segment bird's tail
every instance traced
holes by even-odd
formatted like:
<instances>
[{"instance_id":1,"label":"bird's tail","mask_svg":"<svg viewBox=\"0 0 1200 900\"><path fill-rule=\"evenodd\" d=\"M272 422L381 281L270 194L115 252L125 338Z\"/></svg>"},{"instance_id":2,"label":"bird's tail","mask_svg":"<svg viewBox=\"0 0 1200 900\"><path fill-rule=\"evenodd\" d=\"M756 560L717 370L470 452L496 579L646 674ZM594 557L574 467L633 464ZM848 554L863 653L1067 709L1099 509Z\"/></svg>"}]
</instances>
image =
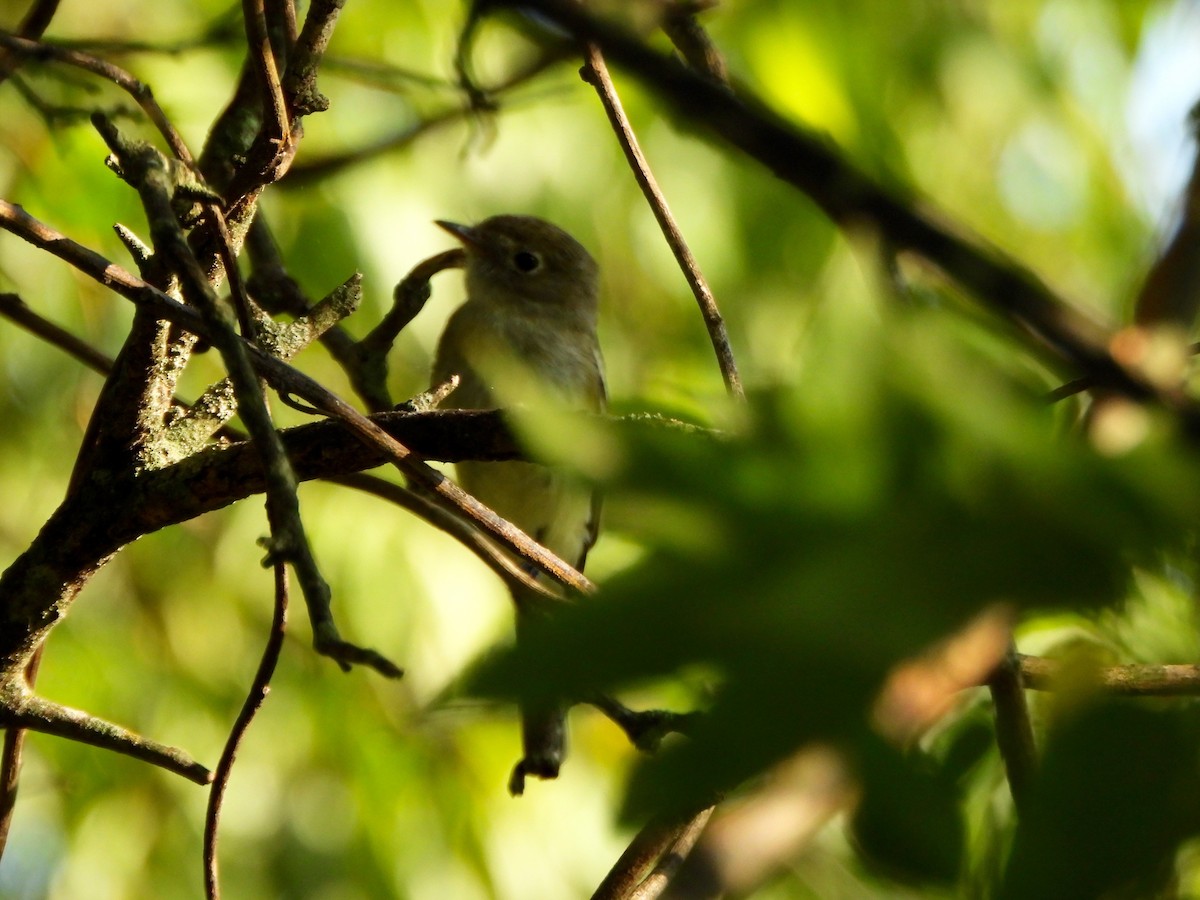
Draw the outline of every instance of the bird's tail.
<instances>
[{"instance_id":1,"label":"bird's tail","mask_svg":"<svg viewBox=\"0 0 1200 900\"><path fill-rule=\"evenodd\" d=\"M521 707L523 755L513 769L508 786L511 795L516 796L523 794L527 775L546 780L556 778L567 753L566 713L569 705L561 700L535 704L523 703ZM516 636L519 644L530 619L543 614L536 610L536 603L521 602L523 598L516 598Z\"/></svg>"}]
</instances>

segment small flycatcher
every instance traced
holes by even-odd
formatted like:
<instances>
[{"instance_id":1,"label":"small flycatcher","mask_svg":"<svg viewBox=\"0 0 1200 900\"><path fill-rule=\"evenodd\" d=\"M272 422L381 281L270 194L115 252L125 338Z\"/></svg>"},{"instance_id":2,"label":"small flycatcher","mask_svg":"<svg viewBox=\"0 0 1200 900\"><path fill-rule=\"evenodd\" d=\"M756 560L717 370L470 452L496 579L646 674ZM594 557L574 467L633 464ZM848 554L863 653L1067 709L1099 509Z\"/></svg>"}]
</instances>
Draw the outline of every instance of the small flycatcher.
<instances>
[{"instance_id":1,"label":"small flycatcher","mask_svg":"<svg viewBox=\"0 0 1200 900\"><path fill-rule=\"evenodd\" d=\"M606 406L606 389L596 330L598 306L598 266L583 246L563 230L534 216L499 215L471 227L444 221L436 222L462 242L466 255L465 277L468 300L451 315L439 343L433 370L434 386L457 374L461 382L443 406L467 410L549 402L569 408L599 412ZM466 461L456 465L460 486L580 571L598 533L599 497L553 469L531 463ZM523 793L526 776L555 779L566 752L566 705L556 704L545 708L522 708L523 756L512 772L508 790L515 795ZM531 613L530 598L515 595L518 641Z\"/></svg>"}]
</instances>

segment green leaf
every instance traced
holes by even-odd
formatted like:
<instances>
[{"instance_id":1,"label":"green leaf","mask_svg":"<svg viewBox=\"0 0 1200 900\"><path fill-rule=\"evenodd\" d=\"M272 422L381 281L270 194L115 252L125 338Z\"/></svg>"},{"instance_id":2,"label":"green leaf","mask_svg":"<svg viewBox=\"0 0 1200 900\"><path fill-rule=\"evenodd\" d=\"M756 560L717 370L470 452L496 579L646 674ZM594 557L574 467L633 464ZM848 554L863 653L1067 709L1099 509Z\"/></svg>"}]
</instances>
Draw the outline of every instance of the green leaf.
<instances>
[{"instance_id":1,"label":"green leaf","mask_svg":"<svg viewBox=\"0 0 1200 900\"><path fill-rule=\"evenodd\" d=\"M853 817L852 826L858 845L870 864L896 879L951 884L959 874L965 839L965 831L958 788L950 773L933 765L931 761L917 753L903 754L880 740L863 740L858 772L863 783L863 799Z\"/></svg>"},{"instance_id":2,"label":"green leaf","mask_svg":"<svg viewBox=\"0 0 1200 900\"><path fill-rule=\"evenodd\" d=\"M1200 777L1196 749L1200 731L1194 712L1156 711L1129 703L1112 702L1091 707L1075 715L1052 732L1028 809L1022 814L1000 896L1004 898L1071 900L1101 896L1156 896L1173 874L1173 860L1180 843L1200 830Z\"/></svg>"}]
</instances>

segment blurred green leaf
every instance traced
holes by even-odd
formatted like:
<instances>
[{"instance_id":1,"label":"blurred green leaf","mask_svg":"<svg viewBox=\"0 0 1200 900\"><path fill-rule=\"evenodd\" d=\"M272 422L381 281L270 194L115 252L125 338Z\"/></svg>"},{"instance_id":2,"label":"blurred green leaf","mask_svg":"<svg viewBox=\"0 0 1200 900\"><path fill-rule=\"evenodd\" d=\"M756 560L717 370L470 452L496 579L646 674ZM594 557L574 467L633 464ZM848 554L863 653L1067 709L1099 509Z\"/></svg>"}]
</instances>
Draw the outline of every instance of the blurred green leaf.
<instances>
[{"instance_id":1,"label":"blurred green leaf","mask_svg":"<svg viewBox=\"0 0 1200 900\"><path fill-rule=\"evenodd\" d=\"M671 674L692 663L712 666L723 682L711 709L691 738L638 767L626 809L631 817L664 806L674 811L733 788L809 740L858 736L885 673L899 660L915 654L989 603L1093 609L1121 598L1128 584L1130 562L1147 562L1183 542L1200 496L1196 475L1168 451L1148 446L1122 459L1104 458L1082 443L1061 440L1045 407L1008 378L975 370L972 362L936 340L937 323L921 315L892 317L873 334L866 324L851 362L826 353L802 390L758 393L737 433L722 436L686 434L627 422L616 427L628 466L609 488L615 518L652 546L644 562L606 583L602 595L531 631L529 643L485 662L470 678L470 688L487 696L584 696ZM623 508L660 514L621 519Z\"/></svg>"},{"instance_id":2,"label":"blurred green leaf","mask_svg":"<svg viewBox=\"0 0 1200 900\"><path fill-rule=\"evenodd\" d=\"M1153 710L1124 701L1099 704L1075 713L1051 732L1030 804L1021 817L1000 897L1020 900L1158 896L1174 875L1173 857L1182 841L1200 831L1200 769L1196 750L1200 731L1194 710L1178 711Z\"/></svg>"},{"instance_id":3,"label":"blurred green leaf","mask_svg":"<svg viewBox=\"0 0 1200 900\"><path fill-rule=\"evenodd\" d=\"M917 753L906 755L878 739L862 741L858 769L862 782L863 798L852 819L853 833L868 862L886 874L900 880L952 884L960 874L965 840L960 790L947 770L938 768L930 759Z\"/></svg>"}]
</instances>

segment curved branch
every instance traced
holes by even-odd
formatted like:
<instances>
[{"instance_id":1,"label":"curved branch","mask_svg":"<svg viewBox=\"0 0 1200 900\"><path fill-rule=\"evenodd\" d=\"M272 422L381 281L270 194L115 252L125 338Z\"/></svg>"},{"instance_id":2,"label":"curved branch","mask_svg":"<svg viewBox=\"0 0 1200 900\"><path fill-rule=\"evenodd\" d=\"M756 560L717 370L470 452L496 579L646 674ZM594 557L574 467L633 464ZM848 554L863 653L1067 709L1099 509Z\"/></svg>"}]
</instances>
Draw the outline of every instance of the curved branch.
<instances>
[{"instance_id":1,"label":"curved branch","mask_svg":"<svg viewBox=\"0 0 1200 900\"><path fill-rule=\"evenodd\" d=\"M228 737L213 777L205 819L204 842L205 883L206 897L215 900L219 897L217 857L218 826L226 788L241 741L270 690L270 681L277 665L286 631L288 604L288 583L286 567L277 562L274 567L275 599L273 618L261 659L250 689Z\"/></svg>"},{"instance_id":2,"label":"curved branch","mask_svg":"<svg viewBox=\"0 0 1200 900\"><path fill-rule=\"evenodd\" d=\"M889 190L855 167L830 142L791 122L746 90L734 91L672 58L654 51L625 30L592 15L572 0L494 0L487 8L511 7L539 14L581 40L597 42L609 59L625 68L680 117L755 160L811 198L833 221L846 228L865 223L876 229L897 248L918 254L937 266L985 306L1023 328L1064 363L1094 378L1097 384L1141 401L1153 400L1176 412L1192 440L1200 439L1200 411L1180 390L1157 386L1139 372L1115 359L1108 349L1110 330L1055 295L1035 274L976 237L967 236L919 210L915 198Z\"/></svg>"}]
</instances>

